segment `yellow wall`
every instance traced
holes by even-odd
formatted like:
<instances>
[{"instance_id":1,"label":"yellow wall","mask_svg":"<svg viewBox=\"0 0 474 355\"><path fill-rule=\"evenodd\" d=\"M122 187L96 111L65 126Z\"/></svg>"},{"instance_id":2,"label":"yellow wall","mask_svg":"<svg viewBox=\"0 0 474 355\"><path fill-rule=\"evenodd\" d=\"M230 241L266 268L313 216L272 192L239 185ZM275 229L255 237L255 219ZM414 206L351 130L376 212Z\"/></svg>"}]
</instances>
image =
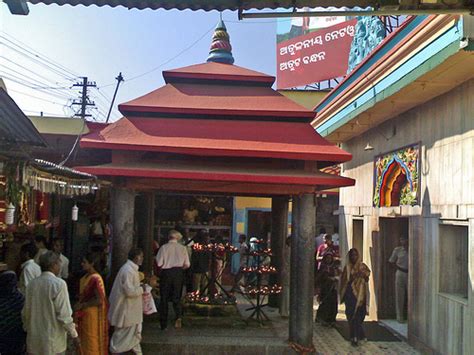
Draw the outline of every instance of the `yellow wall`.
<instances>
[{"instance_id":1,"label":"yellow wall","mask_svg":"<svg viewBox=\"0 0 474 355\"><path fill-rule=\"evenodd\" d=\"M278 92L302 106L312 111L323 99L328 93L328 91L319 91L297 90L279 90Z\"/></svg>"}]
</instances>

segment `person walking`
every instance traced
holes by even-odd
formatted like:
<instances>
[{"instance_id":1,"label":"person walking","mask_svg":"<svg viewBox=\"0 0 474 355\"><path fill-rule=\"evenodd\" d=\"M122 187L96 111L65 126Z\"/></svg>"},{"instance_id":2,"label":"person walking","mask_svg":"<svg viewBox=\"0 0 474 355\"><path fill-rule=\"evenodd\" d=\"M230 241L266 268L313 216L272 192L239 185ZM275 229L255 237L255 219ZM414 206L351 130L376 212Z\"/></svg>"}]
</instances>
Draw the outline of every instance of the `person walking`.
<instances>
[{"instance_id":1,"label":"person walking","mask_svg":"<svg viewBox=\"0 0 474 355\"><path fill-rule=\"evenodd\" d=\"M173 304L176 319L175 322L175 328L181 328L182 324L182 314L181 299L184 277L184 270L190 267L189 257L185 246L178 243L182 236L176 229L169 232L169 239L168 243L162 246L158 252L156 259L157 265L160 269L160 320L161 330L167 329L168 311L168 303L170 300Z\"/></svg>"},{"instance_id":2,"label":"person walking","mask_svg":"<svg viewBox=\"0 0 474 355\"><path fill-rule=\"evenodd\" d=\"M80 288L79 301L75 306L75 319L77 319L78 331L81 341L81 346L83 355L104 355L108 354L108 331L107 308L107 299L103 280L98 271L101 269L101 256L97 253L88 253L83 259L81 264L83 269L87 273L80 279Z\"/></svg>"},{"instance_id":3,"label":"person walking","mask_svg":"<svg viewBox=\"0 0 474 355\"><path fill-rule=\"evenodd\" d=\"M340 291L341 303L344 303L346 308L345 311L349 325L351 344L358 347L360 340L365 340L366 338L362 325L367 313L368 282L370 274L370 269L361 261L359 253L357 249L351 248L348 253L346 263L341 278L341 286Z\"/></svg>"},{"instance_id":4,"label":"person walking","mask_svg":"<svg viewBox=\"0 0 474 355\"><path fill-rule=\"evenodd\" d=\"M143 262L144 255L142 250L138 248L132 248L129 253L127 261L120 269L114 281L111 293L109 299L109 308L108 317L110 325L114 327L114 331L110 341L110 351L113 355L131 351L136 354L142 354L141 348L140 344L143 318L143 306L142 295L145 289L145 285L140 285L139 267Z\"/></svg>"},{"instance_id":5,"label":"person walking","mask_svg":"<svg viewBox=\"0 0 474 355\"><path fill-rule=\"evenodd\" d=\"M233 290L236 291L241 291L240 286L241 287L240 283L243 278L244 285L246 281L245 279L245 275L242 271L243 268L247 267L248 263L249 246L248 245L246 241L247 238L245 234L241 234L239 237L239 248L238 246L239 254L239 269L236 275L235 274Z\"/></svg>"},{"instance_id":6,"label":"person walking","mask_svg":"<svg viewBox=\"0 0 474 355\"><path fill-rule=\"evenodd\" d=\"M198 292L202 297L206 292L208 293L209 289L205 287L208 286L209 273L210 257L209 253L205 252L196 252L191 255L191 265L190 269L192 273L193 283L193 291ZM200 230L194 239L194 243L197 244L206 245L208 242L208 233L204 230Z\"/></svg>"},{"instance_id":7,"label":"person walking","mask_svg":"<svg viewBox=\"0 0 474 355\"><path fill-rule=\"evenodd\" d=\"M397 321L401 323L405 322L405 312L407 295L408 281L408 239L403 235L399 240L400 246L396 247L393 251L391 257L389 258L389 262L395 265L397 269L395 275L395 289L396 309Z\"/></svg>"},{"instance_id":8,"label":"person walking","mask_svg":"<svg viewBox=\"0 0 474 355\"><path fill-rule=\"evenodd\" d=\"M24 304L24 296L17 288L17 279L16 274L12 271L5 271L0 273L0 354L7 354L14 355L25 354L25 347L26 335L23 329L21 314Z\"/></svg>"},{"instance_id":9,"label":"person walking","mask_svg":"<svg viewBox=\"0 0 474 355\"><path fill-rule=\"evenodd\" d=\"M71 336L77 348L80 348L80 342L72 316L72 311L69 299L68 289L65 281L58 277L61 269L61 263L59 255L52 251L48 251L39 257L39 261L42 272L40 276L31 281L26 288L25 304L22 313L23 324L27 334L27 350L28 354L37 355L53 355L60 354L66 351L67 345L67 334Z\"/></svg>"},{"instance_id":10,"label":"person walking","mask_svg":"<svg viewBox=\"0 0 474 355\"><path fill-rule=\"evenodd\" d=\"M31 242L26 244L22 245L20 252L20 257L22 261L21 268L19 283L18 287L19 291L25 295L27 286L32 280L41 275L41 269L39 265L33 259L38 252L38 249L35 243Z\"/></svg>"}]
</instances>

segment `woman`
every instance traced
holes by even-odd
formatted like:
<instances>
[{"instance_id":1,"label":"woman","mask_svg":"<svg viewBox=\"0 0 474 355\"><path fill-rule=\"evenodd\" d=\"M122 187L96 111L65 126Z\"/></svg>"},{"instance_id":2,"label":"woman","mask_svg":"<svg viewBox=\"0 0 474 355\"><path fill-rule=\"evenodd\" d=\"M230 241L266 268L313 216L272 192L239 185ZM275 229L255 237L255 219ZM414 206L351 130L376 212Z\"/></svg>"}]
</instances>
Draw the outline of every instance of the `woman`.
<instances>
[{"instance_id":1,"label":"woman","mask_svg":"<svg viewBox=\"0 0 474 355\"><path fill-rule=\"evenodd\" d=\"M17 290L17 279L16 274L12 271L5 271L0 273L0 354L25 354L25 347L26 335L23 329L21 317L21 312L24 305L24 296Z\"/></svg>"},{"instance_id":2,"label":"woman","mask_svg":"<svg viewBox=\"0 0 474 355\"><path fill-rule=\"evenodd\" d=\"M365 264L361 262L358 250L354 248L348 252L347 261L342 274L340 291L341 303L345 303L346 310L345 312L349 324L351 343L354 346L358 346L359 340L365 340L366 338L362 325L366 315L366 306L368 291L368 282L370 274L370 270Z\"/></svg>"},{"instance_id":3,"label":"woman","mask_svg":"<svg viewBox=\"0 0 474 355\"><path fill-rule=\"evenodd\" d=\"M338 310L337 279L340 273L339 268L333 254L332 253L328 253L323 256L318 274L316 280L316 286L319 290L319 306L317 312L315 321L320 323L325 326L333 326L335 323Z\"/></svg>"},{"instance_id":4,"label":"woman","mask_svg":"<svg viewBox=\"0 0 474 355\"><path fill-rule=\"evenodd\" d=\"M108 354L108 332L107 309L107 302L103 280L97 270L100 269L101 258L99 253L89 253L83 259L81 264L83 269L86 273L80 280L80 290L79 301L75 307L75 316L78 326L78 331L80 336L82 352L84 355L89 354Z\"/></svg>"}]
</instances>

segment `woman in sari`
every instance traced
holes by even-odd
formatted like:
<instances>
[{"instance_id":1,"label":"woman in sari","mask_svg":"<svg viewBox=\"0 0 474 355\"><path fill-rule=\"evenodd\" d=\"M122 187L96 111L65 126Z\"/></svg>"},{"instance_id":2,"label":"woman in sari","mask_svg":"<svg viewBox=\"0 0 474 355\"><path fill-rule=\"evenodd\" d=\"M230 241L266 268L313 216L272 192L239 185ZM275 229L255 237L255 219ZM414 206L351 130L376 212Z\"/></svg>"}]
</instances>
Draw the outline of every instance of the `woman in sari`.
<instances>
[{"instance_id":1,"label":"woman in sari","mask_svg":"<svg viewBox=\"0 0 474 355\"><path fill-rule=\"evenodd\" d=\"M316 286L319 291L318 299L319 301L319 306L317 312L315 321L329 327L335 324L338 311L338 296L337 285L338 281L337 278L340 274L339 261L336 261L334 255L330 252L323 256L316 280Z\"/></svg>"},{"instance_id":2,"label":"woman in sari","mask_svg":"<svg viewBox=\"0 0 474 355\"><path fill-rule=\"evenodd\" d=\"M351 342L352 346L358 346L359 340L366 340L366 338L362 325L366 315L366 306L368 291L368 282L370 274L370 270L365 264L361 262L358 250L354 248L348 252L347 260L341 278L341 286L340 291L341 303L345 303L345 311L349 326Z\"/></svg>"},{"instance_id":3,"label":"woman in sari","mask_svg":"<svg viewBox=\"0 0 474 355\"><path fill-rule=\"evenodd\" d=\"M78 327L78 331L81 341L82 354L86 355L91 354L103 355L108 354L108 331L107 308L107 300L103 281L101 276L96 270L100 268L101 259L100 255L96 253L89 253L83 259L81 264L86 274L80 279L80 290L79 301L75 307L75 316Z\"/></svg>"}]
</instances>

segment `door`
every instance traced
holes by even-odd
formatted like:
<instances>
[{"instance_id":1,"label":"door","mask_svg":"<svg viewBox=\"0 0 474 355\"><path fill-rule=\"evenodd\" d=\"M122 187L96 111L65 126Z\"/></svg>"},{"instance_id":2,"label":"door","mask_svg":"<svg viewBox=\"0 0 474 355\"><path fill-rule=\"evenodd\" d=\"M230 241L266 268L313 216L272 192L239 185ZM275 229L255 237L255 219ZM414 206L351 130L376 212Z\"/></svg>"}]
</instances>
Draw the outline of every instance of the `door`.
<instances>
[{"instance_id":1,"label":"door","mask_svg":"<svg viewBox=\"0 0 474 355\"><path fill-rule=\"evenodd\" d=\"M396 268L391 264L388 261L395 247L399 246L399 239L402 235L408 237L409 228L408 218L380 218L380 243L378 244L381 248L380 254L379 267L381 271L381 277L379 280L380 284L375 286L378 290L378 317L381 319L396 319L395 288L395 276Z\"/></svg>"}]
</instances>

